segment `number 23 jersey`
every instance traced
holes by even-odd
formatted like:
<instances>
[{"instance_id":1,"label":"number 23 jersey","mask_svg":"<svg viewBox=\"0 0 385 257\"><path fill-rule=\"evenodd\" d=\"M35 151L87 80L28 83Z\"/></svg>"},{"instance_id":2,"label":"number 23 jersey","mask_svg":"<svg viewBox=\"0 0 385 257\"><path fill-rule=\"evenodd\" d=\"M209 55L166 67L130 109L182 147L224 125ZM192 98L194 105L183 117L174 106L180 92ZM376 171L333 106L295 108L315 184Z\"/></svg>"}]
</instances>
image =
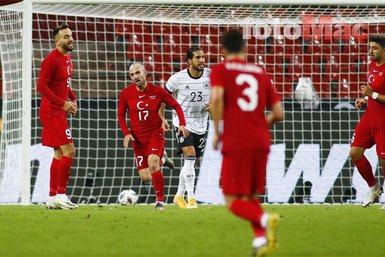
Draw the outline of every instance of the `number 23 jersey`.
<instances>
[{"instance_id":1,"label":"number 23 jersey","mask_svg":"<svg viewBox=\"0 0 385 257\"><path fill-rule=\"evenodd\" d=\"M265 73L264 69L260 67L242 60L231 60L213 66L210 78L212 87L219 86L224 88L223 134L222 137L223 144L222 153L240 150L255 149L269 149L270 145L270 133L265 114L266 107L270 107L280 100L272 84L269 76Z\"/></svg>"}]
</instances>

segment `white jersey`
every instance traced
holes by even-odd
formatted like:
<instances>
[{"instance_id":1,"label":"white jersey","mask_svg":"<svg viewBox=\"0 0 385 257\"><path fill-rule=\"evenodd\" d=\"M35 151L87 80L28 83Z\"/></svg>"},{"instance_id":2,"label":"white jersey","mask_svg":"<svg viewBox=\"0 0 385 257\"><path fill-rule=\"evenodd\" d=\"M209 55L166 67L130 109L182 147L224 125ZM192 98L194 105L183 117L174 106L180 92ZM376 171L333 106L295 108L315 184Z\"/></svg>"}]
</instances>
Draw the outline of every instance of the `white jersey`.
<instances>
[{"instance_id":1,"label":"white jersey","mask_svg":"<svg viewBox=\"0 0 385 257\"><path fill-rule=\"evenodd\" d=\"M168 91L175 94L176 100L181 106L185 115L186 127L189 131L199 135L206 133L208 120L208 113L206 109L210 99L210 88L209 76L212 69L204 68L202 75L198 78L191 77L187 69L181 70L170 77L165 86ZM173 115L173 124L175 127L179 127L179 120L174 110Z\"/></svg>"}]
</instances>

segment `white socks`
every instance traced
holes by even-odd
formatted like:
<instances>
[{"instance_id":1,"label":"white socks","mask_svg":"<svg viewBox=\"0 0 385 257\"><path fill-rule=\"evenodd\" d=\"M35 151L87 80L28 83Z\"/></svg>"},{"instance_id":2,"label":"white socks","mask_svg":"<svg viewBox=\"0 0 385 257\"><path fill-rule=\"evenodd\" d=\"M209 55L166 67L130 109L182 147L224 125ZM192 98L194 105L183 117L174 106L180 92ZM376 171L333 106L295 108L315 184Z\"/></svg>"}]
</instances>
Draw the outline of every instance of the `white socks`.
<instances>
[{"instance_id":1,"label":"white socks","mask_svg":"<svg viewBox=\"0 0 385 257\"><path fill-rule=\"evenodd\" d=\"M193 198L194 198L194 194L195 174L195 169L194 167L196 158L193 156L187 156L184 160L184 164L180 172L179 179L178 190L176 194L176 195L180 197L184 197L184 194L187 189L187 191L188 199Z\"/></svg>"}]
</instances>

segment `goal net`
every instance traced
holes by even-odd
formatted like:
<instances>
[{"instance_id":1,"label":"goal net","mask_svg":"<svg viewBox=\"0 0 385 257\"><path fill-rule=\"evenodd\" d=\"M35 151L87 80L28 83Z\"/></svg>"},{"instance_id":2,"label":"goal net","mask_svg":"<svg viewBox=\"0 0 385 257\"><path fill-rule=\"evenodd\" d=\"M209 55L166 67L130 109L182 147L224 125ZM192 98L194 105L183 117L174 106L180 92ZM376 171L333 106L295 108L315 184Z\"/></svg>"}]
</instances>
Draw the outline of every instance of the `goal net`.
<instances>
[{"instance_id":1,"label":"goal net","mask_svg":"<svg viewBox=\"0 0 385 257\"><path fill-rule=\"evenodd\" d=\"M69 120L77 152L72 168L67 194L77 203L116 203L119 192L125 189L132 189L140 195L139 203L152 203L155 198L151 185L142 183L136 170L132 148L124 150L122 134L117 122L117 102L120 91L129 84L128 67L134 61L143 62L150 82L162 86L172 74L186 67L185 52L192 44L204 48L207 67L224 60L220 51L220 34L230 28L238 28L243 31L246 44L245 52L248 61L264 66L272 78L285 106L286 120L272 128L273 142L268 164L267 187L264 201L270 203L294 203L298 202L331 203L361 202L366 195L368 188L349 159L349 144L352 134L362 112L354 109L354 99L360 96L359 86L366 83L368 67L368 35L385 32L385 9L374 4L350 5L298 5L240 4L112 4L105 0L104 4L54 3L33 3L32 42L28 45L32 48L31 151L31 185L20 184L23 98L22 65L23 3L0 7L0 52L2 77L2 123L0 153L0 203L20 203L20 187L30 186L32 203L44 202L48 196L49 168L54 151L41 145L41 124L38 118L38 110L41 96L35 90L42 60L55 47L51 34L54 27L63 23L68 23L74 35L72 87L78 99L79 113ZM219 182L221 155L211 148L212 131L210 127L206 151L197 169L196 195L199 201L209 203L223 203ZM166 201L170 203L176 191L182 160L177 153L177 145L173 134L169 131L166 135L166 149L176 165L174 171L164 167ZM371 148L366 152L377 178L383 183L375 150ZM171 110L166 110L166 117L171 118Z\"/></svg>"}]
</instances>

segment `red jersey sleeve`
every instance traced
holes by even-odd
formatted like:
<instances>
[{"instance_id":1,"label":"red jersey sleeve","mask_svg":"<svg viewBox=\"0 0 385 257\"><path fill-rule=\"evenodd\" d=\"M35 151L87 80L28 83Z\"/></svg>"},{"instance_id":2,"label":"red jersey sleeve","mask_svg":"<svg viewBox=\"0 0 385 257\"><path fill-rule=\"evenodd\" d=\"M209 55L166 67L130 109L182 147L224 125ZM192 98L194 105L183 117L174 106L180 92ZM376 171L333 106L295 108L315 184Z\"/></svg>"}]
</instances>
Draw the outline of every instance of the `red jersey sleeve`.
<instances>
[{"instance_id":1,"label":"red jersey sleeve","mask_svg":"<svg viewBox=\"0 0 385 257\"><path fill-rule=\"evenodd\" d=\"M131 134L129 129L128 128L126 120L126 114L128 109L127 102L127 95L125 90L123 90L119 97L118 108L118 122L124 136L124 137L129 134Z\"/></svg>"},{"instance_id":2,"label":"red jersey sleeve","mask_svg":"<svg viewBox=\"0 0 385 257\"><path fill-rule=\"evenodd\" d=\"M276 91L271 79L266 73L265 76L264 80L267 81L267 107L271 107L272 106L276 103L281 100L279 96Z\"/></svg>"},{"instance_id":3,"label":"red jersey sleeve","mask_svg":"<svg viewBox=\"0 0 385 257\"><path fill-rule=\"evenodd\" d=\"M71 101L76 101L77 100L76 96L71 88L69 88L68 95L69 99L73 100Z\"/></svg>"},{"instance_id":4,"label":"red jersey sleeve","mask_svg":"<svg viewBox=\"0 0 385 257\"><path fill-rule=\"evenodd\" d=\"M163 96L163 102L168 106L174 109L179 119L179 125L186 126L186 123L183 111L180 105L165 89L161 89Z\"/></svg>"},{"instance_id":5,"label":"red jersey sleeve","mask_svg":"<svg viewBox=\"0 0 385 257\"><path fill-rule=\"evenodd\" d=\"M37 91L47 98L51 103L60 107L64 105L65 101L61 99L57 96L53 92L48 86L48 85L55 73L55 72L57 65L51 54L49 57L45 59L42 63L38 81L37 84Z\"/></svg>"},{"instance_id":6,"label":"red jersey sleeve","mask_svg":"<svg viewBox=\"0 0 385 257\"><path fill-rule=\"evenodd\" d=\"M212 87L218 86L223 87L224 87L223 77L224 71L224 65L222 64L218 64L213 66L210 76L210 82Z\"/></svg>"}]
</instances>

